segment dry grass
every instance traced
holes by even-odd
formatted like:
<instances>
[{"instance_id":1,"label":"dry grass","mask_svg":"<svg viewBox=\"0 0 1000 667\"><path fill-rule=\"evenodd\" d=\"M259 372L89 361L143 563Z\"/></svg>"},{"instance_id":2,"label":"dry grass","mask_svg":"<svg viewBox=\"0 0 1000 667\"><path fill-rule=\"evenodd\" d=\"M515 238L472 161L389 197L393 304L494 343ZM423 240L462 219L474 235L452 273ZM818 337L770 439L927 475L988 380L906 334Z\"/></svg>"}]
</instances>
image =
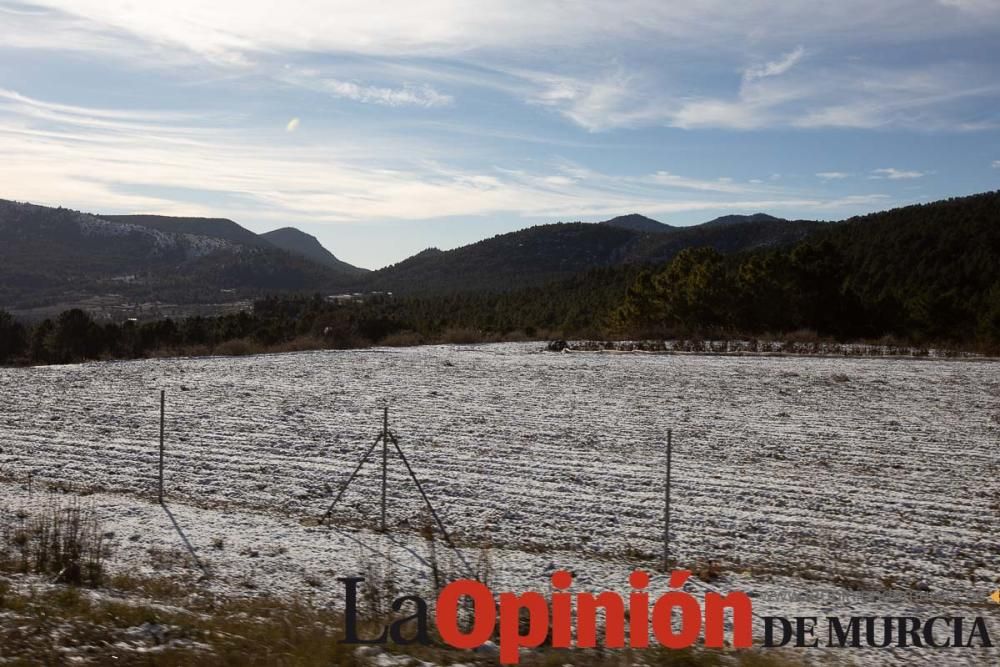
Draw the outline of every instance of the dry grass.
<instances>
[{"instance_id":1,"label":"dry grass","mask_svg":"<svg viewBox=\"0 0 1000 667\"><path fill-rule=\"evenodd\" d=\"M275 353L320 350L326 349L330 347L329 343L321 337L308 336L299 336L288 341L270 346L266 348L267 352Z\"/></svg>"},{"instance_id":2,"label":"dry grass","mask_svg":"<svg viewBox=\"0 0 1000 667\"><path fill-rule=\"evenodd\" d=\"M379 341L379 345L394 347L406 347L424 344L425 340L419 333L408 330L403 331L391 334Z\"/></svg>"},{"instance_id":3,"label":"dry grass","mask_svg":"<svg viewBox=\"0 0 1000 667\"><path fill-rule=\"evenodd\" d=\"M216 345L213 350L214 354L225 356L245 356L253 354L259 354L265 352L267 347L249 338L242 338L229 340Z\"/></svg>"},{"instance_id":4,"label":"dry grass","mask_svg":"<svg viewBox=\"0 0 1000 667\"><path fill-rule=\"evenodd\" d=\"M19 511L14 516L15 520L4 524L0 530L0 568L9 571L42 575L57 582L76 585L99 586L104 579L104 563L110 552L105 534L92 508L81 505L78 499L66 502L54 502L35 514Z\"/></svg>"},{"instance_id":5,"label":"dry grass","mask_svg":"<svg viewBox=\"0 0 1000 667\"><path fill-rule=\"evenodd\" d=\"M106 536L92 509L60 500L36 513L16 512L0 532L0 651L5 665L65 664L69 663L172 666L189 665L271 665L282 666L407 664L408 656L435 664L497 665L496 655L449 649L435 636L432 645L383 646L358 653L355 646L342 644L343 619L337 609L324 608L298 598L218 596L199 587L196 571L169 578L104 572ZM627 650L561 650L543 648L525 654L521 664L531 667L571 664L586 667L601 665L748 665L773 666L787 664L768 654L749 652L723 654L705 651ZM391 565L374 561L368 564L362 601L362 636L375 636L393 615L391 601L397 591L396 577ZM442 580L454 579L462 568L427 523L423 531L434 566ZM475 577L488 583L493 575L489 549L483 548L473 566ZM170 561L178 556L166 550L150 554L151 560ZM390 660L382 653L397 653L399 661ZM316 587L327 583L316 577Z\"/></svg>"},{"instance_id":6,"label":"dry grass","mask_svg":"<svg viewBox=\"0 0 1000 667\"><path fill-rule=\"evenodd\" d=\"M11 613L15 618L0 620L0 642L5 654L25 664L65 664L71 655L90 664L201 665L355 665L352 648L339 643L341 619L334 613L317 610L293 601L285 603L268 600L234 600L216 604L208 603L185 609L107 598L93 598L70 586L16 593L0 588L0 609ZM157 589L148 583L142 587L147 594Z\"/></svg>"},{"instance_id":7,"label":"dry grass","mask_svg":"<svg viewBox=\"0 0 1000 667\"><path fill-rule=\"evenodd\" d=\"M379 664L381 653L395 653L438 664L497 665L496 655L455 650L442 646L438 639L432 646L411 645L405 646L389 645L371 650L369 657L360 657L355 646L342 644L343 619L336 611L321 609L297 599L253 598L220 599L212 595L193 593L194 583L119 575L109 578L109 588L97 595L75 587L53 585L17 586L0 575L0 646L11 665L64 664L71 661L86 664L152 665L166 667L185 665L225 666L236 665L298 666L365 665ZM644 650L587 650L542 648L525 654L521 663L527 667L542 667L570 664L582 667L639 665L708 667L713 666L776 667L796 664L780 653L754 651L726 652L653 648ZM361 629L363 636L375 635L379 628L369 623Z\"/></svg>"},{"instance_id":8,"label":"dry grass","mask_svg":"<svg viewBox=\"0 0 1000 667\"><path fill-rule=\"evenodd\" d=\"M453 344L470 344L484 342L488 337L481 332L471 328L448 328L437 337L437 340L442 343Z\"/></svg>"}]
</instances>

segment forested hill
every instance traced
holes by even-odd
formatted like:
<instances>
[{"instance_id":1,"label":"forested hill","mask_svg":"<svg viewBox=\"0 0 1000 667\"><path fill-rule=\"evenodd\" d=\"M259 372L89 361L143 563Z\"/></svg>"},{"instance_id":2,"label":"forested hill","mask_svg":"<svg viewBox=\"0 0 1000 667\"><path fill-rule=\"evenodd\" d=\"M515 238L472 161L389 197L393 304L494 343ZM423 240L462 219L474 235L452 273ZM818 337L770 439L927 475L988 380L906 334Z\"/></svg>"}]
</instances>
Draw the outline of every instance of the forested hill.
<instances>
[{"instance_id":1,"label":"forested hill","mask_svg":"<svg viewBox=\"0 0 1000 667\"><path fill-rule=\"evenodd\" d=\"M892 210L819 226L811 222L812 235L786 244L761 244L760 228L790 223L757 218L642 235L616 226L576 223L535 228L485 241L457 252L426 251L404 263L429 280L451 281L487 275L475 260L494 267L493 251L504 247L533 282L546 279L537 256L526 250L576 249L549 281L518 287L508 271L508 284L488 289L371 298L345 305L331 304L320 297L282 296L258 304L252 314L149 323L91 325L81 313L25 328L0 314L0 348L8 361L62 361L99 356L139 356L162 349L209 350L236 338L241 346L352 346L383 342L450 340L451 332L461 331L461 340L480 340L512 335L576 337L779 336L804 330L842 339L893 337L916 343L950 343L1000 352L1000 192L988 193ZM92 227L103 223L74 212L49 210L39 222L31 247L36 255L0 258L4 289L19 285L9 277L29 279L32 259L51 251L48 230L75 224L79 229L60 243L79 243L91 250L87 261L105 264L128 261L129 245L105 245ZM11 236L10 216L39 214L30 208L19 207L0 216L0 237ZM130 227L121 232L136 251L149 250L143 236ZM161 252L210 252L210 248L175 247L166 242ZM74 347L79 329L88 331L86 348ZM64 282L80 267L66 266ZM10 246L0 242L0 255Z\"/></svg>"},{"instance_id":2,"label":"forested hill","mask_svg":"<svg viewBox=\"0 0 1000 667\"><path fill-rule=\"evenodd\" d=\"M677 228L634 215L599 223L560 223L537 226L501 235L449 251L427 251L368 275L363 285L368 289L405 294L440 295L459 292L500 291L532 286L536 287L595 269L626 265L663 263L685 248L708 246L725 253L793 244L822 227L823 223L811 221L789 221L768 216L764 219L749 216L740 224L724 225L708 224Z\"/></svg>"},{"instance_id":3,"label":"forested hill","mask_svg":"<svg viewBox=\"0 0 1000 667\"><path fill-rule=\"evenodd\" d=\"M560 223L527 228L449 251L428 250L373 273L342 262L311 236L289 227L258 235L229 219L140 215L92 215L71 210L0 200L0 307L23 310L35 307L87 303L94 298L115 298L124 304L145 301L178 304L223 303L285 292L389 291L398 294L440 295L537 287L595 269L664 262L687 247L709 246L726 253L791 244L819 228L822 223L784 220L767 216L731 216L733 223L676 228L634 213L598 223Z\"/></svg>"},{"instance_id":4,"label":"forested hill","mask_svg":"<svg viewBox=\"0 0 1000 667\"><path fill-rule=\"evenodd\" d=\"M825 225L799 243L724 254L710 247L687 247L669 261L654 265L628 264L595 269L537 287L395 301L378 307L380 322L391 331L412 330L428 336L456 326L497 336L517 331L544 332L565 337L632 338L636 337L784 335L804 330L841 339L894 337L905 341L973 346L1000 352L1000 193L994 192L897 209ZM757 215L709 227L744 226L752 238L754 224L768 224Z\"/></svg>"},{"instance_id":5,"label":"forested hill","mask_svg":"<svg viewBox=\"0 0 1000 667\"><path fill-rule=\"evenodd\" d=\"M636 213L616 217L599 223L601 225L617 227L643 233L656 233L668 231L675 228L665 223L658 221Z\"/></svg>"},{"instance_id":6,"label":"forested hill","mask_svg":"<svg viewBox=\"0 0 1000 667\"><path fill-rule=\"evenodd\" d=\"M348 275L361 276L368 274L368 270L353 266L339 259L327 249L313 236L292 227L285 227L261 234L260 238L288 252L311 260L319 264Z\"/></svg>"},{"instance_id":7,"label":"forested hill","mask_svg":"<svg viewBox=\"0 0 1000 667\"><path fill-rule=\"evenodd\" d=\"M258 302L252 313L171 321L98 325L80 310L68 311L57 319L26 326L0 311L0 363L46 363L105 357L131 357L163 352L197 354L426 342L493 340L506 336L613 337L803 335L801 329L843 339L892 337L906 342L960 345L1000 354L1000 193L993 192L868 215L827 226L804 240L789 246L756 248L726 255L706 246L684 248L668 262L653 266L631 263L594 269L539 286L430 296L380 296L343 305L330 303L319 296L285 296ZM432 260L446 253L430 251L421 255ZM563 226L566 233L581 233L579 226ZM612 234L628 231L606 227Z\"/></svg>"},{"instance_id":8,"label":"forested hill","mask_svg":"<svg viewBox=\"0 0 1000 667\"><path fill-rule=\"evenodd\" d=\"M182 217L155 215L141 215L137 214L121 215L98 214L93 217L114 222L139 226L158 231L165 234L181 234L199 237L219 239L246 246L262 248L271 246L267 241L232 220L223 218Z\"/></svg>"},{"instance_id":9,"label":"forested hill","mask_svg":"<svg viewBox=\"0 0 1000 667\"><path fill-rule=\"evenodd\" d=\"M685 251L661 269L644 273L634 281L612 321L619 330L655 333L678 331L781 332L805 328L840 337L874 337L891 334L911 339L1000 342L1000 191L869 214L826 227L793 247L724 257L708 249Z\"/></svg>"},{"instance_id":10,"label":"forested hill","mask_svg":"<svg viewBox=\"0 0 1000 667\"><path fill-rule=\"evenodd\" d=\"M828 240L840 256L845 268L844 289L858 295L865 301L891 300L914 307L949 310L954 307L969 317L979 308L977 302L1000 282L1000 190L983 194L906 207L849 219L817 237L817 241Z\"/></svg>"},{"instance_id":11,"label":"forested hill","mask_svg":"<svg viewBox=\"0 0 1000 667\"><path fill-rule=\"evenodd\" d=\"M280 249L231 220L153 216L97 216L76 211L0 200L0 307L14 308L55 303L74 303L93 296L113 294L129 300L154 300L173 303L194 303L257 297L267 292L331 290L354 279L356 274L325 266Z\"/></svg>"}]
</instances>

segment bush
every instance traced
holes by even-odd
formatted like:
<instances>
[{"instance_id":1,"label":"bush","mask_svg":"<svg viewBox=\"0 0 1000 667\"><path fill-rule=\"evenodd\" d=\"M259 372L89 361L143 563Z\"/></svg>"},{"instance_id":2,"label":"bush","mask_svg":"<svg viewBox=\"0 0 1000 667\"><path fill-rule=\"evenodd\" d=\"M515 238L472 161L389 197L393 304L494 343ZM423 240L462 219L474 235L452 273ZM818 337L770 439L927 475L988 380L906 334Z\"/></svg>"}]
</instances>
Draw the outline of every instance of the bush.
<instances>
[{"instance_id":1,"label":"bush","mask_svg":"<svg viewBox=\"0 0 1000 667\"><path fill-rule=\"evenodd\" d=\"M423 344L424 340L422 336L416 332L408 330L386 335L378 344L393 347L403 347L414 346Z\"/></svg>"},{"instance_id":2,"label":"bush","mask_svg":"<svg viewBox=\"0 0 1000 667\"><path fill-rule=\"evenodd\" d=\"M440 342L454 344L470 344L483 341L484 337L482 333L474 329L466 327L454 327L444 330L440 336Z\"/></svg>"},{"instance_id":3,"label":"bush","mask_svg":"<svg viewBox=\"0 0 1000 667\"><path fill-rule=\"evenodd\" d=\"M247 338L240 338L238 339L228 340L214 347L214 352L216 355L227 356L244 356L261 353L265 350L260 343Z\"/></svg>"},{"instance_id":4,"label":"bush","mask_svg":"<svg viewBox=\"0 0 1000 667\"><path fill-rule=\"evenodd\" d=\"M101 526L93 509L82 507L77 501L67 505L54 504L33 516L23 512L17 513L15 521L0 527L0 566L20 572L54 576L54 582L76 585L99 586L104 578L104 564L110 550Z\"/></svg>"},{"instance_id":5,"label":"bush","mask_svg":"<svg viewBox=\"0 0 1000 667\"><path fill-rule=\"evenodd\" d=\"M267 351L276 353L285 352L295 352L327 349L328 345L321 337L306 335L298 336L288 341L270 346Z\"/></svg>"}]
</instances>

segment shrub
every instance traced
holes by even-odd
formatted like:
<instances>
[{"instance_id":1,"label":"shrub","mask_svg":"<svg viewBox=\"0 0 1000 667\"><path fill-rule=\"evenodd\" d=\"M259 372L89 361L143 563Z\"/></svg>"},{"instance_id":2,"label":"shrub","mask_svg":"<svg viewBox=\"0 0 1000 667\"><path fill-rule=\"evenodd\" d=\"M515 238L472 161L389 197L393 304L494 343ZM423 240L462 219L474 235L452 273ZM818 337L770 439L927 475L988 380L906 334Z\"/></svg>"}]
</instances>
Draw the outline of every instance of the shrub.
<instances>
[{"instance_id":1,"label":"shrub","mask_svg":"<svg viewBox=\"0 0 1000 667\"><path fill-rule=\"evenodd\" d=\"M409 330L405 330L385 336L378 344L393 347L404 347L420 345L424 342L423 338L419 333Z\"/></svg>"},{"instance_id":2,"label":"shrub","mask_svg":"<svg viewBox=\"0 0 1000 667\"><path fill-rule=\"evenodd\" d=\"M19 514L16 522L4 525L0 534L0 566L20 572L54 576L54 581L75 585L99 586L104 578L104 562L110 551L106 536L93 509L81 506L77 500L69 504L54 504L34 515Z\"/></svg>"},{"instance_id":3,"label":"shrub","mask_svg":"<svg viewBox=\"0 0 1000 667\"><path fill-rule=\"evenodd\" d=\"M325 349L329 346L321 337L308 335L298 336L288 341L273 345L268 348L268 352L293 352L319 350Z\"/></svg>"},{"instance_id":4,"label":"shrub","mask_svg":"<svg viewBox=\"0 0 1000 667\"><path fill-rule=\"evenodd\" d=\"M440 336L440 342L454 344L470 344L480 342L484 339L484 335L480 332L474 329L466 327L451 327L442 332Z\"/></svg>"},{"instance_id":5,"label":"shrub","mask_svg":"<svg viewBox=\"0 0 1000 667\"><path fill-rule=\"evenodd\" d=\"M253 354L258 354L264 351L263 346L252 340L245 338L226 340L214 348L214 353L223 356L245 356Z\"/></svg>"}]
</instances>

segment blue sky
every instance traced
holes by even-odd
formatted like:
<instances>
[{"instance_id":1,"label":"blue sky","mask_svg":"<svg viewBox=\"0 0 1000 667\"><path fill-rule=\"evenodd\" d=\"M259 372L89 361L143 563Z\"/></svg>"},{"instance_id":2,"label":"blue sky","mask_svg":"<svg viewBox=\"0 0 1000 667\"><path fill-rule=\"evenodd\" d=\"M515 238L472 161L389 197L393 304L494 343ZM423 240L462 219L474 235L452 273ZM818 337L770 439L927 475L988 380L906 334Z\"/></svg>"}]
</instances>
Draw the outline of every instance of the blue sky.
<instances>
[{"instance_id":1,"label":"blue sky","mask_svg":"<svg viewBox=\"0 0 1000 667\"><path fill-rule=\"evenodd\" d=\"M1000 171L1000 0L902 0L819 2L628 1L324 2L58 0L0 3L0 197L107 213L137 212L229 217L258 232L291 224L316 236L341 259L374 269L431 246L449 248L529 225L562 220L598 220L635 211L672 224L693 224L727 213L763 211L790 218L835 219L904 204L998 188Z\"/></svg>"}]
</instances>

